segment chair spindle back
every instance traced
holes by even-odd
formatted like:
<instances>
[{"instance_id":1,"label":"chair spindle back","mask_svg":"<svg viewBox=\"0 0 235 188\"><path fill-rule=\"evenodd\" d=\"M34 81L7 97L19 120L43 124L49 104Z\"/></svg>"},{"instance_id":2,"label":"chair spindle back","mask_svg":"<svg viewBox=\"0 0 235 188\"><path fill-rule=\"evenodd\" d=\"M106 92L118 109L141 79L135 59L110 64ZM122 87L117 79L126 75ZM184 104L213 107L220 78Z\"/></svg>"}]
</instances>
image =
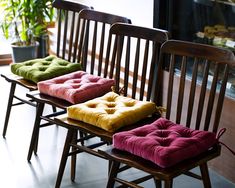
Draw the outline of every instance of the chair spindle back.
<instances>
[{"instance_id":1,"label":"chair spindle back","mask_svg":"<svg viewBox=\"0 0 235 188\"><path fill-rule=\"evenodd\" d=\"M117 22L124 23L131 23L130 19L120 16L102 12L90 10L84 10L80 12L79 17L81 24L81 39L83 39L79 41L79 49L81 49L81 45L83 49L76 52L78 57L83 57L78 61L81 61L84 70L92 74L95 74L99 76L108 77L108 69L110 63L105 54L110 53L111 49L114 49L113 56L114 56L115 49L112 48L111 37L110 39L109 30L111 25ZM113 79L113 74L109 73L109 77Z\"/></svg>"},{"instance_id":2,"label":"chair spindle back","mask_svg":"<svg viewBox=\"0 0 235 188\"><path fill-rule=\"evenodd\" d=\"M161 44L168 40L169 36L167 31L163 30L133 26L126 24L116 24L111 27L110 32L113 36L117 47L117 55L114 57L117 59L112 59L112 61L116 60L115 74L116 82L116 93L122 88L124 96L127 96L141 100L151 100L152 86L153 85L154 73L158 61L159 55L159 51Z\"/></svg>"},{"instance_id":3,"label":"chair spindle back","mask_svg":"<svg viewBox=\"0 0 235 188\"><path fill-rule=\"evenodd\" d=\"M78 15L81 10L86 9L91 9L93 8L79 3L75 3L70 1L55 0L53 3L53 8L54 6L57 10L57 35L56 54L59 58L60 57L69 61L75 62L76 60L76 54L74 54L74 51L76 51L76 47L78 42L78 29L80 24L79 22Z\"/></svg>"},{"instance_id":4,"label":"chair spindle back","mask_svg":"<svg viewBox=\"0 0 235 188\"><path fill-rule=\"evenodd\" d=\"M234 55L231 51L224 49L220 49L212 46L181 41L171 40L162 45L161 52L161 58L158 71L158 81L157 83L155 99L158 105L162 105L166 107L166 118L174 120L177 123L182 123L189 127L196 129L209 130L215 132L217 132L224 99L229 72L229 68L235 61ZM159 91L163 91L161 96ZM166 76L168 77L166 82Z\"/></svg>"}]
</instances>

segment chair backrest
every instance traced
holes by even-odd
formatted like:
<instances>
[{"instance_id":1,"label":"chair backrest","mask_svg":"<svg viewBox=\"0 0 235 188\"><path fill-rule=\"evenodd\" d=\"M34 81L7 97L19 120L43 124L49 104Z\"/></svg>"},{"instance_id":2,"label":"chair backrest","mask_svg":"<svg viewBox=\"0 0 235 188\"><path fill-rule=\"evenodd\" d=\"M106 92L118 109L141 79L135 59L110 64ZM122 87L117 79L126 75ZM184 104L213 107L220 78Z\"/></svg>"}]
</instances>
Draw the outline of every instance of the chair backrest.
<instances>
[{"instance_id":1,"label":"chair backrest","mask_svg":"<svg viewBox=\"0 0 235 188\"><path fill-rule=\"evenodd\" d=\"M104 69L104 65L105 59L107 55L105 55L111 51L112 42L111 44L111 38L109 34L109 30L112 24L117 22L124 23L131 23L131 20L125 17L120 16L98 11L91 10L85 9L87 10L82 10L79 14L80 28L78 28L80 32L80 37L76 35L76 37L79 41L77 46L74 47L74 54L77 54L78 59L77 60L81 62L83 67L84 71L106 77L108 73L103 73L108 71Z\"/></svg>"},{"instance_id":2,"label":"chair backrest","mask_svg":"<svg viewBox=\"0 0 235 188\"><path fill-rule=\"evenodd\" d=\"M159 67L157 73L157 82L155 94L155 100L157 104L166 107L166 112L165 114L166 118L185 125L188 127L195 129L208 130L215 132L217 132L219 122L223 104L230 67L235 63L235 58L233 53L229 50L219 48L207 45L173 40L168 40L161 48Z\"/></svg>"},{"instance_id":3,"label":"chair backrest","mask_svg":"<svg viewBox=\"0 0 235 188\"><path fill-rule=\"evenodd\" d=\"M126 24L117 23L111 27L110 32L114 41L116 48L116 54L115 58L111 58L111 65L114 65L114 61L116 66L112 66L108 73L115 74L116 84L115 91L119 92L121 88L123 96L128 96L136 99L143 100L151 100L151 95L153 84L154 76L154 72L158 62L160 46L166 41L167 41L169 36L167 31L152 28L148 28Z\"/></svg>"},{"instance_id":4,"label":"chair backrest","mask_svg":"<svg viewBox=\"0 0 235 188\"><path fill-rule=\"evenodd\" d=\"M69 1L57 0L55 0L52 5L57 11L57 29L56 50L56 54L59 58L60 57L69 61L71 61L74 46L77 42L75 37L75 33L77 33L77 28L79 25L78 13L82 10L85 9L89 9L93 8L82 4ZM74 62L75 60L75 55L73 60Z\"/></svg>"}]
</instances>

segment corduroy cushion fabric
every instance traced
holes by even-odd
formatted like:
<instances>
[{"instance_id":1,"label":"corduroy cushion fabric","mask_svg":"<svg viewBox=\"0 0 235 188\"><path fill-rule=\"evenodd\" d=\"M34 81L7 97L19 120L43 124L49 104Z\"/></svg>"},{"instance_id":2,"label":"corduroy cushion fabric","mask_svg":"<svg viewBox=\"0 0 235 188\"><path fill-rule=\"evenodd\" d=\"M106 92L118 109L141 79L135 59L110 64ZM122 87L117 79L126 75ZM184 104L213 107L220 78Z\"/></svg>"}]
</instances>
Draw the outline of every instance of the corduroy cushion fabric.
<instances>
[{"instance_id":1,"label":"corduroy cushion fabric","mask_svg":"<svg viewBox=\"0 0 235 188\"><path fill-rule=\"evenodd\" d=\"M114 134L113 138L113 142L114 148L121 150L127 151L133 154L143 158L151 161L163 168L169 167L179 162L192 157L196 156L212 147L217 141L215 133L204 131L190 129L178 124L176 124L164 118L160 118L151 124L140 127L135 129Z\"/></svg>"},{"instance_id":2,"label":"corduroy cushion fabric","mask_svg":"<svg viewBox=\"0 0 235 188\"><path fill-rule=\"evenodd\" d=\"M90 100L84 103L79 104L71 106L67 108L68 117L77 120L82 121L101 128L109 132L113 132L122 127L128 125L132 124L154 113L156 109L155 103L145 101L140 101L132 99L127 97L121 96L113 92L109 92L101 97Z\"/></svg>"},{"instance_id":3,"label":"corduroy cushion fabric","mask_svg":"<svg viewBox=\"0 0 235 188\"><path fill-rule=\"evenodd\" d=\"M72 63L57 57L53 55L51 55L45 58L41 58L30 60L20 63L15 63L11 64L11 72L22 77L35 83L62 75L73 72L79 70L81 70L81 64L79 63Z\"/></svg>"},{"instance_id":4,"label":"corduroy cushion fabric","mask_svg":"<svg viewBox=\"0 0 235 188\"><path fill-rule=\"evenodd\" d=\"M91 75L83 71L77 71L68 74L51 79L44 81L38 82L38 88L40 92L48 95L66 100L74 104L80 103L103 95L106 93L111 91L111 87L115 85L115 80L111 79L102 78L98 76Z\"/></svg>"}]
</instances>

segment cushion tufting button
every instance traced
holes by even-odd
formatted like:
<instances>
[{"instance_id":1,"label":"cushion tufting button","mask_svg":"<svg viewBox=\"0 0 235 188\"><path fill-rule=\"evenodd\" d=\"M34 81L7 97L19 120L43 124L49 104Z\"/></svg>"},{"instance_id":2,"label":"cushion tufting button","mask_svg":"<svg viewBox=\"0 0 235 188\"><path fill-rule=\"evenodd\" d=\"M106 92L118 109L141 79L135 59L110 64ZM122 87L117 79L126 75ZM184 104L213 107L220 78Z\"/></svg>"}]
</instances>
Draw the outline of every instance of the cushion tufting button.
<instances>
[{"instance_id":1,"label":"cushion tufting button","mask_svg":"<svg viewBox=\"0 0 235 188\"><path fill-rule=\"evenodd\" d=\"M139 131L140 132L136 132L134 135L138 137L143 137L147 136L148 133L147 132Z\"/></svg>"},{"instance_id":2,"label":"cushion tufting button","mask_svg":"<svg viewBox=\"0 0 235 188\"><path fill-rule=\"evenodd\" d=\"M187 130L183 130L185 131L177 131L180 136L185 138L189 138L193 136L192 135L191 131Z\"/></svg>"},{"instance_id":3,"label":"cushion tufting button","mask_svg":"<svg viewBox=\"0 0 235 188\"><path fill-rule=\"evenodd\" d=\"M171 144L170 143L168 139L165 139L163 137L160 143L160 146L167 147Z\"/></svg>"},{"instance_id":4,"label":"cushion tufting button","mask_svg":"<svg viewBox=\"0 0 235 188\"><path fill-rule=\"evenodd\" d=\"M74 78L73 83L81 83L82 79L81 78L79 79L75 79Z\"/></svg>"},{"instance_id":5,"label":"cushion tufting button","mask_svg":"<svg viewBox=\"0 0 235 188\"><path fill-rule=\"evenodd\" d=\"M157 124L157 129L162 130L166 130L170 127L168 125L164 124L159 124L158 126Z\"/></svg>"},{"instance_id":6,"label":"cushion tufting button","mask_svg":"<svg viewBox=\"0 0 235 188\"><path fill-rule=\"evenodd\" d=\"M67 62L61 61L63 62L58 62L58 65L63 66L67 66L69 64Z\"/></svg>"},{"instance_id":7,"label":"cushion tufting button","mask_svg":"<svg viewBox=\"0 0 235 188\"><path fill-rule=\"evenodd\" d=\"M42 62L42 65L49 65L51 63L49 62Z\"/></svg>"},{"instance_id":8,"label":"cushion tufting button","mask_svg":"<svg viewBox=\"0 0 235 188\"><path fill-rule=\"evenodd\" d=\"M110 108L112 108L116 106L116 103L114 102L109 102L105 104L107 105L106 106Z\"/></svg>"},{"instance_id":9,"label":"cushion tufting button","mask_svg":"<svg viewBox=\"0 0 235 188\"><path fill-rule=\"evenodd\" d=\"M79 83L80 84L74 84L70 86L74 89L77 89L81 87L83 85Z\"/></svg>"},{"instance_id":10,"label":"cushion tufting button","mask_svg":"<svg viewBox=\"0 0 235 188\"><path fill-rule=\"evenodd\" d=\"M103 99L109 102L115 102L116 96L108 95L110 96L108 96L105 98Z\"/></svg>"},{"instance_id":11,"label":"cushion tufting button","mask_svg":"<svg viewBox=\"0 0 235 188\"><path fill-rule=\"evenodd\" d=\"M92 78L88 78L89 82L96 82L100 79L98 77L94 77Z\"/></svg>"},{"instance_id":12,"label":"cushion tufting button","mask_svg":"<svg viewBox=\"0 0 235 188\"><path fill-rule=\"evenodd\" d=\"M168 137L168 136L170 133L170 131L160 130L162 131L157 131L158 136L163 138Z\"/></svg>"},{"instance_id":13,"label":"cushion tufting button","mask_svg":"<svg viewBox=\"0 0 235 188\"><path fill-rule=\"evenodd\" d=\"M97 103L90 103L86 105L88 106L86 107L91 108L96 108L97 107Z\"/></svg>"},{"instance_id":14,"label":"cushion tufting button","mask_svg":"<svg viewBox=\"0 0 235 188\"><path fill-rule=\"evenodd\" d=\"M64 80L64 83L67 84L80 83L81 83L82 79L70 79L68 80Z\"/></svg>"},{"instance_id":15,"label":"cushion tufting button","mask_svg":"<svg viewBox=\"0 0 235 188\"><path fill-rule=\"evenodd\" d=\"M131 100L124 102L124 104L126 107L130 107L134 106L136 102L134 100Z\"/></svg>"},{"instance_id":16,"label":"cushion tufting button","mask_svg":"<svg viewBox=\"0 0 235 188\"><path fill-rule=\"evenodd\" d=\"M45 71L47 68L48 67L39 67L39 71Z\"/></svg>"},{"instance_id":17,"label":"cushion tufting button","mask_svg":"<svg viewBox=\"0 0 235 188\"><path fill-rule=\"evenodd\" d=\"M106 114L114 114L116 111L116 109L112 108L108 108L104 110L108 113Z\"/></svg>"}]
</instances>

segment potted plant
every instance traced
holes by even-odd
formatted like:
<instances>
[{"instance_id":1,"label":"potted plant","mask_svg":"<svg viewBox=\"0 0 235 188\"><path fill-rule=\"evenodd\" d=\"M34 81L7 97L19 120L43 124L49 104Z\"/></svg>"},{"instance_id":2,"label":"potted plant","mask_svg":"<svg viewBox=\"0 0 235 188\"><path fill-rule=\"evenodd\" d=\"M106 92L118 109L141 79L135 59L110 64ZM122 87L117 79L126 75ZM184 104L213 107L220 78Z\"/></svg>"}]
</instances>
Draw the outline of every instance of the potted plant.
<instances>
[{"instance_id":1,"label":"potted plant","mask_svg":"<svg viewBox=\"0 0 235 188\"><path fill-rule=\"evenodd\" d=\"M1 0L0 4L3 8L3 20L0 25L2 29L4 35L7 39L11 37L12 43L12 52L13 62L21 62L30 59L37 58L37 49L39 44L36 40L44 37L47 32L47 23L52 21L54 14L52 6L52 0Z\"/></svg>"}]
</instances>

